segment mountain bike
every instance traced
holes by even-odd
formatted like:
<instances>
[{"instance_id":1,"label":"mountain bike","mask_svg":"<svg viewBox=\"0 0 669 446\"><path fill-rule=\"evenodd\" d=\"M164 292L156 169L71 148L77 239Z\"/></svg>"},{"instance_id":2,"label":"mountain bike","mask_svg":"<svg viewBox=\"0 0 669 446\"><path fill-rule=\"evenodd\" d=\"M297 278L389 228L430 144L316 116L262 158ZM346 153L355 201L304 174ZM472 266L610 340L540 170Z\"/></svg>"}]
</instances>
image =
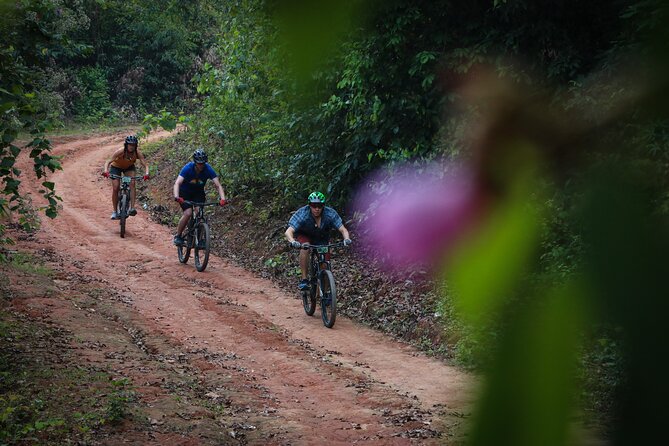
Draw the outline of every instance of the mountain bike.
<instances>
[{"instance_id":1,"label":"mountain bike","mask_svg":"<svg viewBox=\"0 0 669 446\"><path fill-rule=\"evenodd\" d=\"M322 320L324 325L328 328L332 328L335 323L337 311L336 307L337 299L336 287L334 277L331 271L331 266L328 254L331 248L344 246L343 240L342 242L324 245L312 245L305 242L300 249L310 249L310 257L308 265L308 273L309 287L301 291L303 306L306 314L310 316L314 314L316 307L316 300L317 294L320 299Z\"/></svg>"},{"instance_id":2,"label":"mountain bike","mask_svg":"<svg viewBox=\"0 0 669 446\"><path fill-rule=\"evenodd\" d=\"M120 226L120 237L125 238L126 220L129 215L131 196L131 183L133 179L140 180L138 179L143 179L143 176L121 176L110 173L109 178L116 179L120 179L120 185L118 193L117 216Z\"/></svg>"},{"instance_id":3,"label":"mountain bike","mask_svg":"<svg viewBox=\"0 0 669 446\"><path fill-rule=\"evenodd\" d=\"M184 202L193 206L193 214L188 223L183 235L184 243L177 247L178 258L181 263L187 263L192 249L194 252L194 260L195 266L198 272L204 271L207 265L210 251L210 230L204 209L206 206L219 205L219 202L194 202L186 200Z\"/></svg>"}]
</instances>

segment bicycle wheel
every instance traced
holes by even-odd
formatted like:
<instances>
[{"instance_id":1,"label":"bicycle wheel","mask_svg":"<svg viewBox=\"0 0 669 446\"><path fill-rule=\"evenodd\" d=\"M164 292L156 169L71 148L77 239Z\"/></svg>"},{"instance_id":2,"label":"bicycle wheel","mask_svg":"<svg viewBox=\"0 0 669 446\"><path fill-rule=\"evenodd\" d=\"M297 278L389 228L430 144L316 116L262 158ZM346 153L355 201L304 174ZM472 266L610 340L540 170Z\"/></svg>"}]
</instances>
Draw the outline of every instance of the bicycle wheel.
<instances>
[{"instance_id":1,"label":"bicycle wheel","mask_svg":"<svg viewBox=\"0 0 669 446\"><path fill-rule=\"evenodd\" d=\"M308 268L309 286L307 289L302 291L302 296L303 306L306 314L310 316L314 314L316 308L316 304L317 282L314 277L316 277L314 273L315 269L313 258L311 258L309 264Z\"/></svg>"},{"instance_id":2,"label":"bicycle wheel","mask_svg":"<svg viewBox=\"0 0 669 446\"><path fill-rule=\"evenodd\" d=\"M324 325L328 328L332 328L335 322L336 316L336 288L333 274L328 270L323 270L319 276L319 284L322 314L322 318Z\"/></svg>"},{"instance_id":3,"label":"bicycle wheel","mask_svg":"<svg viewBox=\"0 0 669 446\"><path fill-rule=\"evenodd\" d=\"M189 224L186 229L185 233L184 246L177 246L178 256L180 263L186 264L190 256L193 238L192 235L192 227L189 221Z\"/></svg>"},{"instance_id":4,"label":"bicycle wheel","mask_svg":"<svg viewBox=\"0 0 669 446\"><path fill-rule=\"evenodd\" d=\"M126 220L128 213L128 196L125 194L121 194L119 201L118 209L118 214L120 226L120 237L125 238Z\"/></svg>"},{"instance_id":5,"label":"bicycle wheel","mask_svg":"<svg viewBox=\"0 0 669 446\"><path fill-rule=\"evenodd\" d=\"M201 222L196 228L195 232L194 257L195 265L198 272L204 271L207 265L210 251L210 230L208 224L205 222Z\"/></svg>"}]
</instances>

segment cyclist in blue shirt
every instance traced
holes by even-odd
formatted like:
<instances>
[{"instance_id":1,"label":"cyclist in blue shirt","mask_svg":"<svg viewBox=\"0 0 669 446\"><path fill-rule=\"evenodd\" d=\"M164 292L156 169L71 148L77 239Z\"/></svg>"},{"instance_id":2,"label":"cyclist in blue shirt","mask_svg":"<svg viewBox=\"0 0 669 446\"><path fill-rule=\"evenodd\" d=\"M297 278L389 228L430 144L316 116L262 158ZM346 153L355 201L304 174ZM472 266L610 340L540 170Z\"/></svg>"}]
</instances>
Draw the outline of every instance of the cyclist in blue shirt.
<instances>
[{"instance_id":1,"label":"cyclist in blue shirt","mask_svg":"<svg viewBox=\"0 0 669 446\"><path fill-rule=\"evenodd\" d=\"M204 188L207 180L211 179L216 187L218 188L220 204L222 206L226 205L225 194L223 188L214 169L207 162L209 156L199 147L193 154L193 161L185 165L181 170L174 184L173 189L174 198L180 205L183 211L183 214L178 224L177 233L174 238L174 244L178 246L182 245L184 241L182 237L182 233L191 217L193 212L192 205L184 202L185 200L197 202L205 202L206 198Z\"/></svg>"},{"instance_id":2,"label":"cyclist in blue shirt","mask_svg":"<svg viewBox=\"0 0 669 446\"><path fill-rule=\"evenodd\" d=\"M333 208L325 206L325 196L320 192L313 192L308 197L308 205L304 206L296 211L289 220L285 236L292 247L299 248L305 243L317 245L328 244L331 230L336 229L341 233L346 247L352 243L349 233L338 214ZM301 250L299 259L301 272L301 280L298 285L299 290L307 289L308 285L307 273L308 265L308 250Z\"/></svg>"}]
</instances>

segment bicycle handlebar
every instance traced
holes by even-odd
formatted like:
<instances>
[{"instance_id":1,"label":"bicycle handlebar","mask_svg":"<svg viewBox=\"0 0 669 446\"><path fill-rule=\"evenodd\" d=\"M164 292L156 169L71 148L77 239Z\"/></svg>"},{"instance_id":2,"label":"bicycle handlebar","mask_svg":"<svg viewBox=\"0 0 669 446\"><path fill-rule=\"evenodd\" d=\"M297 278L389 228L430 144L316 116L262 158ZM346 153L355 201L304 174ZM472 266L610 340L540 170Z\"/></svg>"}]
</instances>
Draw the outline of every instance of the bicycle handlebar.
<instances>
[{"instance_id":1,"label":"bicycle handlebar","mask_svg":"<svg viewBox=\"0 0 669 446\"><path fill-rule=\"evenodd\" d=\"M189 200L185 200L182 202L195 206L205 206L216 205L220 205L220 202L194 202Z\"/></svg>"},{"instance_id":2,"label":"bicycle handlebar","mask_svg":"<svg viewBox=\"0 0 669 446\"><path fill-rule=\"evenodd\" d=\"M123 176L109 173L109 178L114 179L119 179L125 177L129 177L133 179L142 179L145 177L143 176Z\"/></svg>"},{"instance_id":3,"label":"bicycle handlebar","mask_svg":"<svg viewBox=\"0 0 669 446\"><path fill-rule=\"evenodd\" d=\"M324 245L315 245L308 243L303 243L301 247L297 249L310 249L327 248L345 246L343 241L338 242Z\"/></svg>"}]
</instances>

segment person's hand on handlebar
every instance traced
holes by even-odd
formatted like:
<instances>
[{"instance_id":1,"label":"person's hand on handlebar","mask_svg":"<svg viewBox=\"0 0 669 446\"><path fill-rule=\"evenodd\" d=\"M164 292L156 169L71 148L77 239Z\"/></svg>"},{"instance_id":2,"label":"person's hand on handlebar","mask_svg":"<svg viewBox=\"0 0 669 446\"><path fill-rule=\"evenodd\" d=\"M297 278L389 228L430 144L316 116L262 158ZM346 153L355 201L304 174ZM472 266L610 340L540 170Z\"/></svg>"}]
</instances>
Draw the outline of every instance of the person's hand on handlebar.
<instances>
[{"instance_id":1,"label":"person's hand on handlebar","mask_svg":"<svg viewBox=\"0 0 669 446\"><path fill-rule=\"evenodd\" d=\"M220 199L219 204L222 207L228 204L229 202L229 200L224 199Z\"/></svg>"},{"instance_id":2,"label":"person's hand on handlebar","mask_svg":"<svg viewBox=\"0 0 669 446\"><path fill-rule=\"evenodd\" d=\"M290 242L291 247L296 248L302 248L302 243L296 240L292 240L294 241Z\"/></svg>"},{"instance_id":3,"label":"person's hand on handlebar","mask_svg":"<svg viewBox=\"0 0 669 446\"><path fill-rule=\"evenodd\" d=\"M179 197L175 197L175 202L176 200L179 204L183 204L185 200L183 199L185 198Z\"/></svg>"},{"instance_id":4,"label":"person's hand on handlebar","mask_svg":"<svg viewBox=\"0 0 669 446\"><path fill-rule=\"evenodd\" d=\"M346 246L350 246L352 244L352 240L350 239L344 239L343 241L343 245Z\"/></svg>"},{"instance_id":5,"label":"person's hand on handlebar","mask_svg":"<svg viewBox=\"0 0 669 446\"><path fill-rule=\"evenodd\" d=\"M104 171L103 173L102 171L102 176L106 178L109 178L110 174L108 171Z\"/></svg>"},{"instance_id":6,"label":"person's hand on handlebar","mask_svg":"<svg viewBox=\"0 0 669 446\"><path fill-rule=\"evenodd\" d=\"M146 181L150 179L150 175L148 174L145 175L141 178L145 181Z\"/></svg>"}]
</instances>

